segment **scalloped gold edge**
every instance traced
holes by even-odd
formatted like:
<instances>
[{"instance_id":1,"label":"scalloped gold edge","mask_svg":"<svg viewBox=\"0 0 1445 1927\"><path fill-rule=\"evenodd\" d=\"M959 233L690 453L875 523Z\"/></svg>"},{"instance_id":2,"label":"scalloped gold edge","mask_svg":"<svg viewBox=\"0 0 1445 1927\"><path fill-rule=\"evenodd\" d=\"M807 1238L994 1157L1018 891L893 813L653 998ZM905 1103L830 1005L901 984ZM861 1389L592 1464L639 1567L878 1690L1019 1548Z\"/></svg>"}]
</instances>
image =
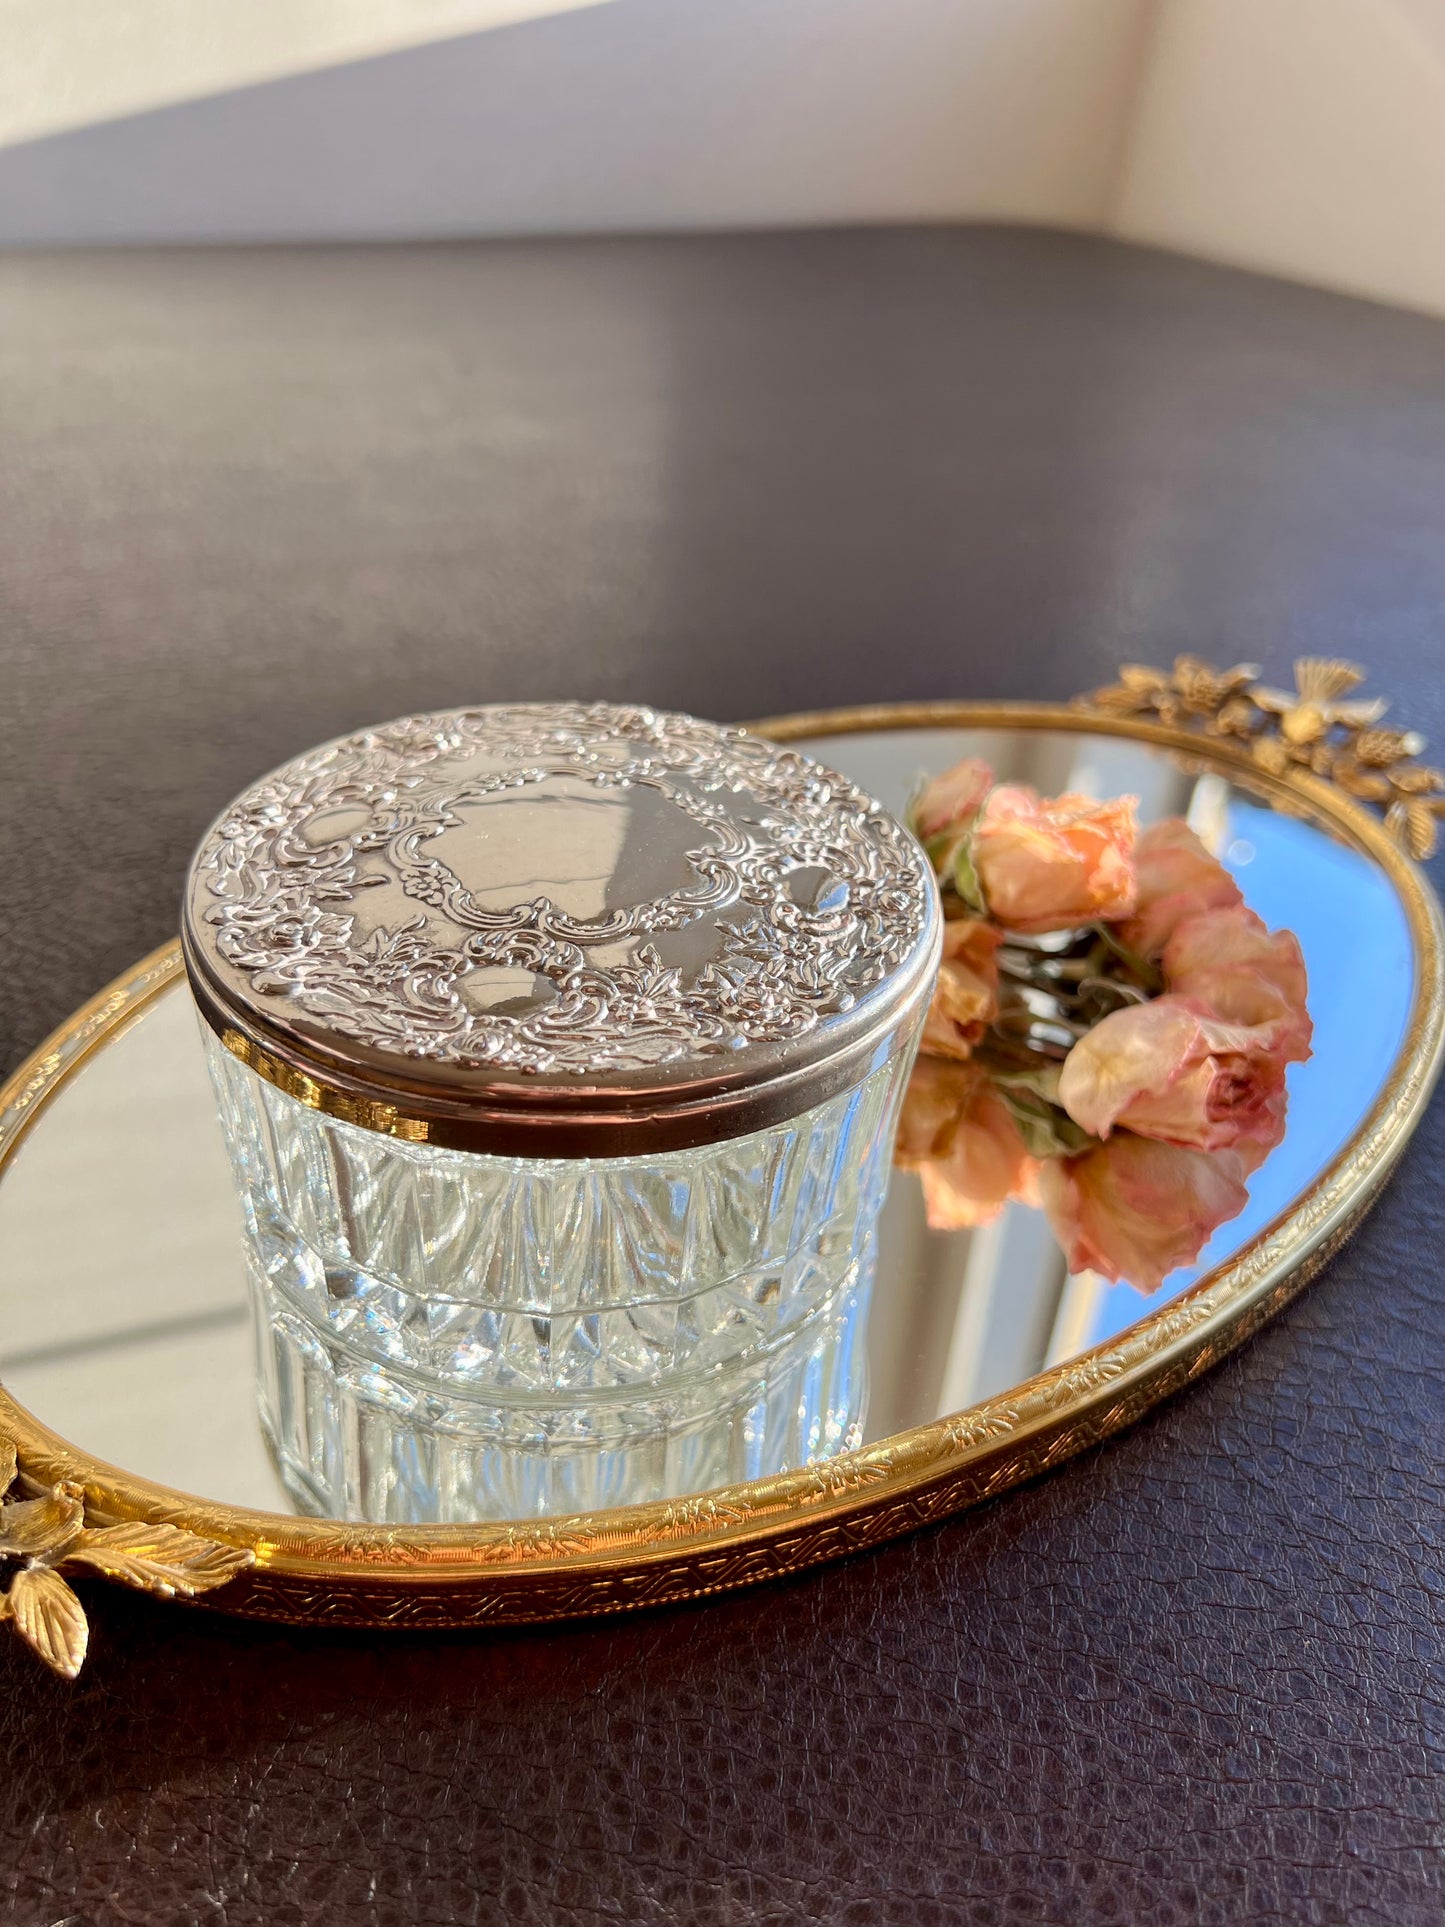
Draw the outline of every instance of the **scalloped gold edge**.
<instances>
[{"instance_id":1,"label":"scalloped gold edge","mask_svg":"<svg viewBox=\"0 0 1445 1927\"><path fill-rule=\"evenodd\" d=\"M1123 1427L1218 1361L1290 1299L1349 1234L1402 1151L1436 1081L1445 1047L1445 937L1438 903L1422 875L1364 807L1303 770L1274 774L1228 743L1150 721L1038 704L936 702L858 707L770 718L751 727L784 741L889 728L1060 730L1134 738L1215 766L1265 799L1312 818L1378 862L1398 892L1415 947L1418 981L1406 1038L1384 1090L1360 1128L1303 1200L1222 1267L1121 1335L988 1401L813 1468L681 1499L550 1521L425 1528L377 1527L309 1520L217 1504L131 1475L68 1444L0 1389L0 1428L16 1439L24 1480L35 1489L76 1480L95 1519L164 1521L255 1554L213 1603L219 1609L296 1623L423 1626L526 1623L591 1616L733 1589L880 1543L1035 1477ZM178 942L157 950L83 1006L0 1089L0 1175L45 1105L76 1071L184 975Z\"/></svg>"}]
</instances>

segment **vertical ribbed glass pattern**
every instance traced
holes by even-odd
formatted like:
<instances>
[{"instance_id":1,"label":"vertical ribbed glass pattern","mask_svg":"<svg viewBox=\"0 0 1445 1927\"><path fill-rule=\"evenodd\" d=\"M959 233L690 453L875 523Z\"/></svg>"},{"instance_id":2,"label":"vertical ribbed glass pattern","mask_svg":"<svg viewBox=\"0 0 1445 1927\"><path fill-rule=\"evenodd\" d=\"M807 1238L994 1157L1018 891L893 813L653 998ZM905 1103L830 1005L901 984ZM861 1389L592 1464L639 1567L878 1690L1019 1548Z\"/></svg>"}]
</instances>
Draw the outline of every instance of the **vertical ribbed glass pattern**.
<instances>
[{"instance_id":1,"label":"vertical ribbed glass pattern","mask_svg":"<svg viewBox=\"0 0 1445 1927\"><path fill-rule=\"evenodd\" d=\"M243 1208L255 1322L261 1419L291 1495L304 1510L341 1517L414 1523L561 1513L666 1497L807 1462L858 1443L865 1395L862 1336L871 1276L871 1233L883 1196L907 1057L896 1058L854 1089L779 1127L705 1148L610 1161L510 1159L411 1145L329 1118L274 1089L230 1055L206 1029L206 1047Z\"/></svg>"}]
</instances>

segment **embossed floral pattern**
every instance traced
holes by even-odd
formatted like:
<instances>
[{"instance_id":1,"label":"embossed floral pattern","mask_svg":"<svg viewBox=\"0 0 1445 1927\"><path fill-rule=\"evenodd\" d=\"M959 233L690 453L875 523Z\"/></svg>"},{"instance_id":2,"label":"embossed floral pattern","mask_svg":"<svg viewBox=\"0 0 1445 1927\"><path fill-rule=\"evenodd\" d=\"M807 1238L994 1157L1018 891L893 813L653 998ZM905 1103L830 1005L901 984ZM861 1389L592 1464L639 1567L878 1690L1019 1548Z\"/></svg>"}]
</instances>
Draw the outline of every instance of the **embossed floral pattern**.
<instances>
[{"instance_id":1,"label":"embossed floral pattern","mask_svg":"<svg viewBox=\"0 0 1445 1927\"><path fill-rule=\"evenodd\" d=\"M797 1038L852 1007L910 956L928 926L930 882L916 847L862 791L792 752L736 731L644 709L565 705L461 711L399 722L308 754L246 792L212 831L198 859L191 914L202 941L251 998L280 998L316 1025L361 1046L409 1057L538 1073L613 1072ZM492 799L551 793L559 781L606 798L640 790L667 802L696 828L687 856L689 883L591 916L569 914L544 892L497 907L438 854L438 839ZM474 1006L466 982L478 971L529 972L540 988L523 1011ZM369 890L388 883L421 910L369 929L362 913ZM687 929L711 933L703 962L684 968L664 957L661 944ZM800 873L830 880L820 901L799 901L794 884Z\"/></svg>"}]
</instances>

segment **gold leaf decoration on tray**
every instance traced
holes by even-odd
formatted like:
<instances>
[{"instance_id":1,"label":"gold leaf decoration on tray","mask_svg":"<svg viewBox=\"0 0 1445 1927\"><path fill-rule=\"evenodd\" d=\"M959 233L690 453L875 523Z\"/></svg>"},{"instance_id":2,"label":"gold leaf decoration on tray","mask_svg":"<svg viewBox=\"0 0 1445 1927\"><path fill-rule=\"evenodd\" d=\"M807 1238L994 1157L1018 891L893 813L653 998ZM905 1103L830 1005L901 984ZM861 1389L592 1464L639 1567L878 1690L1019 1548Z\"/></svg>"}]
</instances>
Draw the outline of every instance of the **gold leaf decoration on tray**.
<instances>
[{"instance_id":1,"label":"gold leaf decoration on tray","mask_svg":"<svg viewBox=\"0 0 1445 1927\"><path fill-rule=\"evenodd\" d=\"M49 1566L37 1562L21 1569L15 1576L6 1598L9 1614L20 1634L47 1665L67 1678L75 1679L85 1658L88 1642L88 1623L79 1599L59 1573Z\"/></svg>"},{"instance_id":2,"label":"gold leaf decoration on tray","mask_svg":"<svg viewBox=\"0 0 1445 1927\"><path fill-rule=\"evenodd\" d=\"M59 1569L86 1568L163 1597L192 1596L224 1584L255 1560L252 1552L221 1544L175 1526L136 1521L101 1527L87 1527L82 1489L61 1483L42 1496L0 1504L0 1561L21 1563L0 1599L0 1619L7 1619L46 1664L66 1678L75 1679L85 1659L89 1631L84 1609ZM0 1493L8 1492L18 1474L14 1443L0 1437Z\"/></svg>"},{"instance_id":3,"label":"gold leaf decoration on tray","mask_svg":"<svg viewBox=\"0 0 1445 1927\"><path fill-rule=\"evenodd\" d=\"M1242 663L1220 672L1194 656L1181 655L1169 671L1133 664L1122 666L1119 682L1079 698L1077 706L1117 717L1154 717L1169 725L1235 741L1246 747L1261 767L1277 775L1299 767L1382 809L1390 835L1417 860L1426 860L1437 848L1439 819L1445 815L1445 771L1416 762L1427 745L1416 732L1379 726L1388 705L1383 699L1352 697L1366 674L1359 666L1336 658L1302 657L1295 662L1295 690L1283 691L1260 684L1258 667Z\"/></svg>"}]
</instances>

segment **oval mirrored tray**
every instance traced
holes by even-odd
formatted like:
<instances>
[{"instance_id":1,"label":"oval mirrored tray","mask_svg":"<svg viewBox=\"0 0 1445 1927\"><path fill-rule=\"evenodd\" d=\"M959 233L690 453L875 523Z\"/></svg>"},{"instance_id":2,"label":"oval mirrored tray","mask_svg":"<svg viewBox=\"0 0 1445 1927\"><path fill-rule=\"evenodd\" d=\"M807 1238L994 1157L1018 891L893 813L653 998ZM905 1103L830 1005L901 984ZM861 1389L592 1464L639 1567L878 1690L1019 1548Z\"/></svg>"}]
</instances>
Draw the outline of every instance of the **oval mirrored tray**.
<instances>
[{"instance_id":1,"label":"oval mirrored tray","mask_svg":"<svg viewBox=\"0 0 1445 1927\"><path fill-rule=\"evenodd\" d=\"M791 1414L790 1471L704 1490L621 1482L616 1505L580 1516L519 1517L503 1491L475 1522L438 1526L371 1524L296 1517L271 1464L255 1417L254 1356L234 1199L178 948L167 945L77 1013L0 1092L0 1430L18 1446L21 1481L33 1493L66 1481L96 1543L129 1521L224 1548L214 1606L288 1620L421 1626L530 1621L619 1610L738 1586L877 1543L1046 1471L1189 1382L1277 1311L1349 1232L1404 1145L1438 1070L1444 1012L1439 909L1415 867L1366 808L1289 757L1144 717L1018 705L937 704L776 719L760 727L835 766L899 811L918 777L973 754L1044 791L1138 796L1143 821L1179 814L1203 830L1266 923L1296 932L1308 966L1314 1055L1290 1069L1287 1132L1249 1180L1247 1204L1212 1234L1197 1260L1149 1291L1068 1267L1041 1211L1017 1201L980 1229L930 1230L917 1175L896 1170L883 1216L874 1281L782 1390ZM144 1577L96 1554L88 1563L139 1585Z\"/></svg>"}]
</instances>

